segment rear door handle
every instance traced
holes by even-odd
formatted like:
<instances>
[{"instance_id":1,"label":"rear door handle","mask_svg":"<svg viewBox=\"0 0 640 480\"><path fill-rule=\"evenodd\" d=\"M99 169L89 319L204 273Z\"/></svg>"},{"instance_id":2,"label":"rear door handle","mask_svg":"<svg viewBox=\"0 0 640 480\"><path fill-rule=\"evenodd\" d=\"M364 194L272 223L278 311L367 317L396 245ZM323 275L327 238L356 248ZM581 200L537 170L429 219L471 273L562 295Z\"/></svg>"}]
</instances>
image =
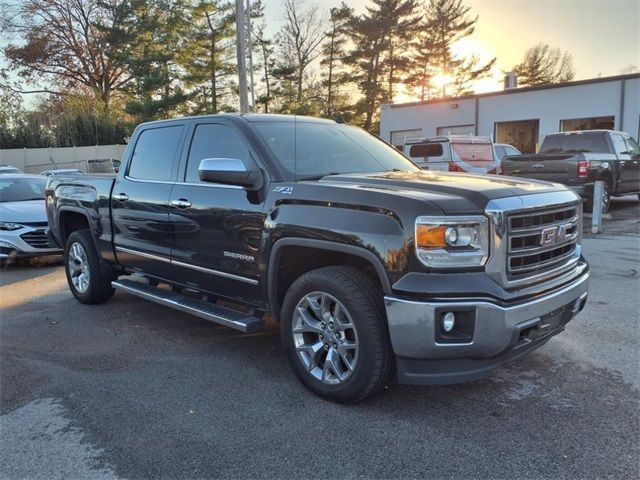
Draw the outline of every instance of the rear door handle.
<instances>
[{"instance_id":1,"label":"rear door handle","mask_svg":"<svg viewBox=\"0 0 640 480\"><path fill-rule=\"evenodd\" d=\"M176 207L178 208L185 209L191 207L191 202L185 199L181 198L182 199L176 199L171 201L171 205Z\"/></svg>"},{"instance_id":2,"label":"rear door handle","mask_svg":"<svg viewBox=\"0 0 640 480\"><path fill-rule=\"evenodd\" d=\"M111 197L115 200L123 202L125 202L130 198L124 193L118 193L120 194L115 194Z\"/></svg>"}]
</instances>

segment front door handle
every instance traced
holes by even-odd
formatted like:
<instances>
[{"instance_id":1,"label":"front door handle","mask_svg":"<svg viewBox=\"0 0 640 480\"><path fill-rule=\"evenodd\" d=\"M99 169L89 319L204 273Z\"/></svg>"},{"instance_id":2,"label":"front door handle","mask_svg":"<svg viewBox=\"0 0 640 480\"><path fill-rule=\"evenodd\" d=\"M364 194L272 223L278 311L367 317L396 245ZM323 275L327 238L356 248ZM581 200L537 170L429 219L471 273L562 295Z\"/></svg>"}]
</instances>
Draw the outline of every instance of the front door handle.
<instances>
[{"instance_id":1,"label":"front door handle","mask_svg":"<svg viewBox=\"0 0 640 480\"><path fill-rule=\"evenodd\" d=\"M123 202L125 202L130 198L124 193L118 193L120 194L115 194L111 197L115 200Z\"/></svg>"},{"instance_id":2,"label":"front door handle","mask_svg":"<svg viewBox=\"0 0 640 480\"><path fill-rule=\"evenodd\" d=\"M171 205L176 207L178 208L185 209L191 207L191 202L185 199L181 198L182 199L176 199L171 201Z\"/></svg>"}]
</instances>

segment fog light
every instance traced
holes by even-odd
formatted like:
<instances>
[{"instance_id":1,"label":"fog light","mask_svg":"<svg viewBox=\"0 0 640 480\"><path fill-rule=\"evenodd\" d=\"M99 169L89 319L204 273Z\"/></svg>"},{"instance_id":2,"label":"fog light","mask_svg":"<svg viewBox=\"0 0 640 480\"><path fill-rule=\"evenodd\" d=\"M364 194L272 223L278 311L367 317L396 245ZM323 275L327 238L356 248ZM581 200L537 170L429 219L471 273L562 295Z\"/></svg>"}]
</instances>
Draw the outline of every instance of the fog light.
<instances>
[{"instance_id":1,"label":"fog light","mask_svg":"<svg viewBox=\"0 0 640 480\"><path fill-rule=\"evenodd\" d=\"M442 320L442 326L444 331L447 332L451 332L453 329L455 325L455 316L453 312L448 312L443 315Z\"/></svg>"}]
</instances>

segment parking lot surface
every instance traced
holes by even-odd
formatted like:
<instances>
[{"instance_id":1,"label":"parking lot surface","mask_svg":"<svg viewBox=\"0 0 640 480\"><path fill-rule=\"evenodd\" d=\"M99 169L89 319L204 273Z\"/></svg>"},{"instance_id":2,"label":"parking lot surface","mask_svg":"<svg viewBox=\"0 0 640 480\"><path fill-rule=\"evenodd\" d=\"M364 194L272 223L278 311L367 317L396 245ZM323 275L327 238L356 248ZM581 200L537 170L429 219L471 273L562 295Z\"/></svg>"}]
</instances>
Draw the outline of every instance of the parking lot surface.
<instances>
[{"instance_id":1,"label":"parking lot surface","mask_svg":"<svg viewBox=\"0 0 640 480\"><path fill-rule=\"evenodd\" d=\"M339 406L314 397L300 385L287 365L275 322L260 334L244 335L118 292L109 303L96 306L79 305L68 290L61 265L9 267L0 272L0 393L0 478L76 479L157 478L493 478L637 478L640 473L640 238L633 230L637 224L637 199L624 231L585 238L583 245L593 273L588 307L564 332L535 352L477 382L448 386L428 387L390 386L381 396L354 406Z\"/></svg>"}]
</instances>

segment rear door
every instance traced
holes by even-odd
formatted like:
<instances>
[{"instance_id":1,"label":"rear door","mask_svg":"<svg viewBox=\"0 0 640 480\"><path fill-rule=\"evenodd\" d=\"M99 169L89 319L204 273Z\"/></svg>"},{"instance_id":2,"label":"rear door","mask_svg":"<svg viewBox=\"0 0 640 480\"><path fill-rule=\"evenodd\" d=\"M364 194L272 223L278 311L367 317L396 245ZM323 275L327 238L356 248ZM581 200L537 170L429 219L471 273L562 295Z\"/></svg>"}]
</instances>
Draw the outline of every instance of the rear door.
<instances>
[{"instance_id":1,"label":"rear door","mask_svg":"<svg viewBox=\"0 0 640 480\"><path fill-rule=\"evenodd\" d=\"M233 122L219 119L196 121L181 163L180 178L172 192L170 202L170 217L175 234L172 255L175 279L179 282L220 296L243 300L250 303L260 304L261 296L258 286L260 275L259 267L262 262L260 244L264 220L262 198L255 192L250 192L240 187L203 182L199 179L198 168L201 161L206 158L228 158L239 159L248 164L255 164L256 153L249 143L244 134Z\"/></svg>"},{"instance_id":2,"label":"rear door","mask_svg":"<svg viewBox=\"0 0 640 480\"><path fill-rule=\"evenodd\" d=\"M113 187L111 201L112 220L114 235L114 246L118 261L129 269L162 278L171 278L170 258L173 239L169 216L169 200L177 173L178 161L178 153L184 137L185 125L180 123L171 124L151 125L139 131L133 138L134 146L125 166L125 171L121 171Z\"/></svg>"}]
</instances>

